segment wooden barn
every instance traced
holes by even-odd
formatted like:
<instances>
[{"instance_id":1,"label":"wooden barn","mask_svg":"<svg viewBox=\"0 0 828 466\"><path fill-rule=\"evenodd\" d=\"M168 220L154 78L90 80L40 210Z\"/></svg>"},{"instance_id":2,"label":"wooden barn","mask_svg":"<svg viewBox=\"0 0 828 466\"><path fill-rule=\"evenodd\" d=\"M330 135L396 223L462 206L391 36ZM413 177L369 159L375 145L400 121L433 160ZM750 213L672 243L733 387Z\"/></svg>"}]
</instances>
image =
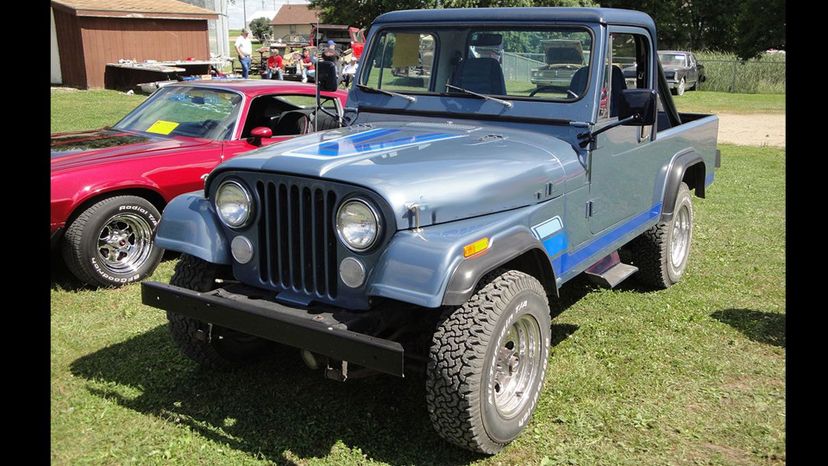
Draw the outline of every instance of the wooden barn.
<instances>
[{"instance_id":1,"label":"wooden barn","mask_svg":"<svg viewBox=\"0 0 828 466\"><path fill-rule=\"evenodd\" d=\"M103 88L106 63L116 63L119 59L150 60L208 60L210 56L208 29L208 20L216 19L218 15L212 11L175 0L52 0L52 83L81 88Z\"/></svg>"}]
</instances>

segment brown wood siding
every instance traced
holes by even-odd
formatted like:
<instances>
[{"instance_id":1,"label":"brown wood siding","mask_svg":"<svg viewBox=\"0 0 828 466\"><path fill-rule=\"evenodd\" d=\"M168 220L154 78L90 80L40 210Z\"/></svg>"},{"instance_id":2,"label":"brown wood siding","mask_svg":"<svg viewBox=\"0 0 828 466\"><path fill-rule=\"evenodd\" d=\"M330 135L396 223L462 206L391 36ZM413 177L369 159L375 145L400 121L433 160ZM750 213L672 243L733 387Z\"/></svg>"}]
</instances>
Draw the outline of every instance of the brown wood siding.
<instances>
[{"instance_id":1,"label":"brown wood siding","mask_svg":"<svg viewBox=\"0 0 828 466\"><path fill-rule=\"evenodd\" d=\"M58 44L62 81L63 85L82 88L87 88L86 75L86 70L84 61L83 46L79 23L77 17L61 9L53 9L55 21L55 26Z\"/></svg>"},{"instance_id":2,"label":"brown wood siding","mask_svg":"<svg viewBox=\"0 0 828 466\"><path fill-rule=\"evenodd\" d=\"M208 26L206 20L183 20L84 17L79 18L88 88L103 88L106 63L114 63L120 59L151 60L184 60L190 57L197 60L209 59L209 49Z\"/></svg>"}]
</instances>

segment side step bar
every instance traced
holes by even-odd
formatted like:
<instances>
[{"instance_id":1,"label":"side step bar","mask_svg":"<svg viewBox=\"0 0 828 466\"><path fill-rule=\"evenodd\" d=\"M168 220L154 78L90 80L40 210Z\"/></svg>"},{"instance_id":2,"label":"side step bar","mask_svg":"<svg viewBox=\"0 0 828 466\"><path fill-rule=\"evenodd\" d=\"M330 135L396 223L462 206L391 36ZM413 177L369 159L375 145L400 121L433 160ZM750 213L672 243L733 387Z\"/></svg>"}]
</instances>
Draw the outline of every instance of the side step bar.
<instances>
[{"instance_id":1,"label":"side step bar","mask_svg":"<svg viewBox=\"0 0 828 466\"><path fill-rule=\"evenodd\" d=\"M621 263L618 251L613 252L591 266L584 272L592 282L599 286L607 288L613 288L630 276L639 270L637 267L627 264Z\"/></svg>"}]
</instances>

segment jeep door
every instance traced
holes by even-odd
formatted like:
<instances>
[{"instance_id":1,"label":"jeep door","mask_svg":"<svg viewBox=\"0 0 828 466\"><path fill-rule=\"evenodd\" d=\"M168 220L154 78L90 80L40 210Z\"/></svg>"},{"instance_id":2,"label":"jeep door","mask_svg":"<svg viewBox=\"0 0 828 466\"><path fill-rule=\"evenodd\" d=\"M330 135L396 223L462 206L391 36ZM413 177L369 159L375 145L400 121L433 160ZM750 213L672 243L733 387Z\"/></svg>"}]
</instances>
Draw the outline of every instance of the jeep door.
<instances>
[{"instance_id":1,"label":"jeep door","mask_svg":"<svg viewBox=\"0 0 828 466\"><path fill-rule=\"evenodd\" d=\"M661 162L653 152L653 125L645 126L618 126L599 135L589 159L590 199L587 210L591 233L598 234L612 227L622 227L625 221L649 212L653 207L654 188ZM602 71L602 94L598 110L596 129L618 120L618 115L622 100L621 90L628 88L621 69L635 65L636 74L634 87L639 88L653 88L655 84L652 40L644 29L631 27L609 26L607 50Z\"/></svg>"}]
</instances>

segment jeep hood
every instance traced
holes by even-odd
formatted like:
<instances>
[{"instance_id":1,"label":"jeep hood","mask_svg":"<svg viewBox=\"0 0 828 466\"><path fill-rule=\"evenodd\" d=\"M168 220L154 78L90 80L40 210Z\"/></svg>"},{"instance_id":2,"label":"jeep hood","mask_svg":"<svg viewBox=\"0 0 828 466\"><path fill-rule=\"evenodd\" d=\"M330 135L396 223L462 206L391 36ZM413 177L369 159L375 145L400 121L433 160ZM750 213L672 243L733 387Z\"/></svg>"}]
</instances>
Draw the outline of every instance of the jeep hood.
<instances>
[{"instance_id":1,"label":"jeep hood","mask_svg":"<svg viewBox=\"0 0 828 466\"><path fill-rule=\"evenodd\" d=\"M316 133L275 144L239 156L220 165L215 172L235 169L277 172L338 181L363 186L376 192L388 202L395 213L398 229L415 227L408 207L414 203L420 206L420 226L427 226L526 206L563 194L563 180L584 171L572 146L560 139L531 132L469 125L409 122L362 125Z\"/></svg>"}]
</instances>

